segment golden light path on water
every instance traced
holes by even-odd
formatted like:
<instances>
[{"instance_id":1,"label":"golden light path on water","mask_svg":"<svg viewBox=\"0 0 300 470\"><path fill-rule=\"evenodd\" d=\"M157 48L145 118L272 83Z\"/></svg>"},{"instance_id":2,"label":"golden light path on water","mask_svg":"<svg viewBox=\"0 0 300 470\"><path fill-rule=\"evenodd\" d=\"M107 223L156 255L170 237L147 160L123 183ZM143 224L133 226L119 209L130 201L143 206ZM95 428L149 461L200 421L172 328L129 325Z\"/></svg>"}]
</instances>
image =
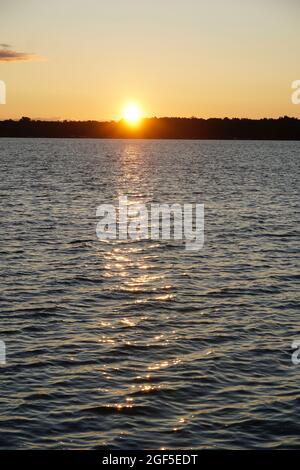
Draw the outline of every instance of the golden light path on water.
<instances>
[{"instance_id":1,"label":"golden light path on water","mask_svg":"<svg viewBox=\"0 0 300 470\"><path fill-rule=\"evenodd\" d=\"M153 332L145 338L144 328L149 320L148 316L144 314L144 308L149 302L157 304L158 311L160 302L170 302L175 299L175 285L168 279L164 280L157 266L157 255L153 255L160 244L151 241L147 242L117 242L104 254L104 270L103 277L114 284L116 292L130 295L130 315L113 319L107 326L113 329L117 327L118 323L131 330L135 330L134 335L126 335L122 340L127 347L139 347L148 348L168 346L173 340L172 335L176 334L175 330L166 334L162 332ZM138 203L146 203L151 201L151 196L149 184L143 172L144 163L135 144L125 144L120 161L120 179L117 187L126 189L128 207ZM127 392L131 395L157 393L165 387L155 381L155 373L161 370L171 368L181 362L179 358L171 359L166 358L158 362L149 360L145 364L143 373L136 375L135 380L139 384L132 384ZM137 407L140 400L128 396L120 402L105 405L109 408L113 407L119 412ZM116 344L115 334L103 336L103 343ZM182 416L178 421L177 426L187 421ZM147 187L146 194L141 191L142 187ZM119 192L118 197L124 196L124 192ZM166 316L166 321L171 317ZM175 432L178 427L174 427Z\"/></svg>"}]
</instances>

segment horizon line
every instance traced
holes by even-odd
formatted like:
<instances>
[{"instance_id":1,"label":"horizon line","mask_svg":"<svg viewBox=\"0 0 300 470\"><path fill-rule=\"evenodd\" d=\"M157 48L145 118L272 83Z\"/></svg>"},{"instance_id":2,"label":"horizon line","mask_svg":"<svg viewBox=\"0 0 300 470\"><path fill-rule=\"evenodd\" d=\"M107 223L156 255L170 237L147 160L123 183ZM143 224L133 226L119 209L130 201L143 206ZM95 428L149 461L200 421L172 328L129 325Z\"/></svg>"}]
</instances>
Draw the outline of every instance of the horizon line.
<instances>
[{"instance_id":1,"label":"horizon line","mask_svg":"<svg viewBox=\"0 0 300 470\"><path fill-rule=\"evenodd\" d=\"M257 118L250 117L230 116L218 117L213 116L209 117L189 116L147 116L141 117L140 121L141 123L145 120L173 119L196 120L202 120L206 121L211 120L248 120L252 121L269 120L290 119L299 121L300 117L295 116L283 115L279 115L276 117L272 116L256 117ZM8 121L21 122L27 120L33 122L86 122L109 123L126 123L126 120L124 118L116 119L86 119L64 118L59 118L55 117L51 118L31 117L24 115L18 118L12 118L8 117L4 118L0 118L0 122Z\"/></svg>"}]
</instances>

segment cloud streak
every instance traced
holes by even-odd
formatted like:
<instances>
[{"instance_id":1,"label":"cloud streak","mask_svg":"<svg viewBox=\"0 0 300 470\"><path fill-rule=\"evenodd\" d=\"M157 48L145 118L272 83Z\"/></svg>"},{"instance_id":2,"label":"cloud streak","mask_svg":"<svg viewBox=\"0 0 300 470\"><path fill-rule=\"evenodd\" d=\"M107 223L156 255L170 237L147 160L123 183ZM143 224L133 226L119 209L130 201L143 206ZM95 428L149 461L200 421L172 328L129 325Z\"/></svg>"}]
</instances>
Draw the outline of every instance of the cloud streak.
<instances>
[{"instance_id":1,"label":"cloud streak","mask_svg":"<svg viewBox=\"0 0 300 470\"><path fill-rule=\"evenodd\" d=\"M30 53L20 52L12 50L9 45L5 44L0 44L0 62L8 62L29 61L33 61L40 60L42 59L38 56L34 54Z\"/></svg>"}]
</instances>

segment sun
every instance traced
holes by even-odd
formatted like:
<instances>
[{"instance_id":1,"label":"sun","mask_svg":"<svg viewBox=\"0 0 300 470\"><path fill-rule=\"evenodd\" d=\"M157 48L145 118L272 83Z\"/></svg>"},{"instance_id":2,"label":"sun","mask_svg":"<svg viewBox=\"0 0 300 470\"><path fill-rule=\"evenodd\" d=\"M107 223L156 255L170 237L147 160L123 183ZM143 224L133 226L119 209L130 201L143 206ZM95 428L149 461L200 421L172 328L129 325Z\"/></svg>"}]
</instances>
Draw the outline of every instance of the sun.
<instances>
[{"instance_id":1,"label":"sun","mask_svg":"<svg viewBox=\"0 0 300 470\"><path fill-rule=\"evenodd\" d=\"M142 112L139 106L135 103L128 103L124 108L122 114L123 118L127 123L131 125L138 125L142 117Z\"/></svg>"}]
</instances>

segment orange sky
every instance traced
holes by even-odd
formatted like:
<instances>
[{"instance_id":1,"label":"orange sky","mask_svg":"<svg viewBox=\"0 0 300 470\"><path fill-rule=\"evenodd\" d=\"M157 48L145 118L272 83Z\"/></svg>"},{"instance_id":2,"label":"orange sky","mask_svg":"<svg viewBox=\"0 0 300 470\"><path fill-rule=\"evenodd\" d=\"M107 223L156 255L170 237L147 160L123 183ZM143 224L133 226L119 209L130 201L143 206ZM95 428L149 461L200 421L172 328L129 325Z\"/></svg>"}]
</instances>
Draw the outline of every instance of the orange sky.
<instances>
[{"instance_id":1,"label":"orange sky","mask_svg":"<svg viewBox=\"0 0 300 470\"><path fill-rule=\"evenodd\" d=\"M110 120L119 118L124 104L129 101L137 101L147 116L254 117L289 115L300 117L300 107L291 103L291 82L300 78L299 55L300 30L299 25L300 2L296 0L150 0L113 0L109 2L100 0L54 0L49 1L31 0L1 0L0 39L0 77L7 85L7 105L0 105L0 119L27 116L37 118Z\"/></svg>"}]
</instances>

